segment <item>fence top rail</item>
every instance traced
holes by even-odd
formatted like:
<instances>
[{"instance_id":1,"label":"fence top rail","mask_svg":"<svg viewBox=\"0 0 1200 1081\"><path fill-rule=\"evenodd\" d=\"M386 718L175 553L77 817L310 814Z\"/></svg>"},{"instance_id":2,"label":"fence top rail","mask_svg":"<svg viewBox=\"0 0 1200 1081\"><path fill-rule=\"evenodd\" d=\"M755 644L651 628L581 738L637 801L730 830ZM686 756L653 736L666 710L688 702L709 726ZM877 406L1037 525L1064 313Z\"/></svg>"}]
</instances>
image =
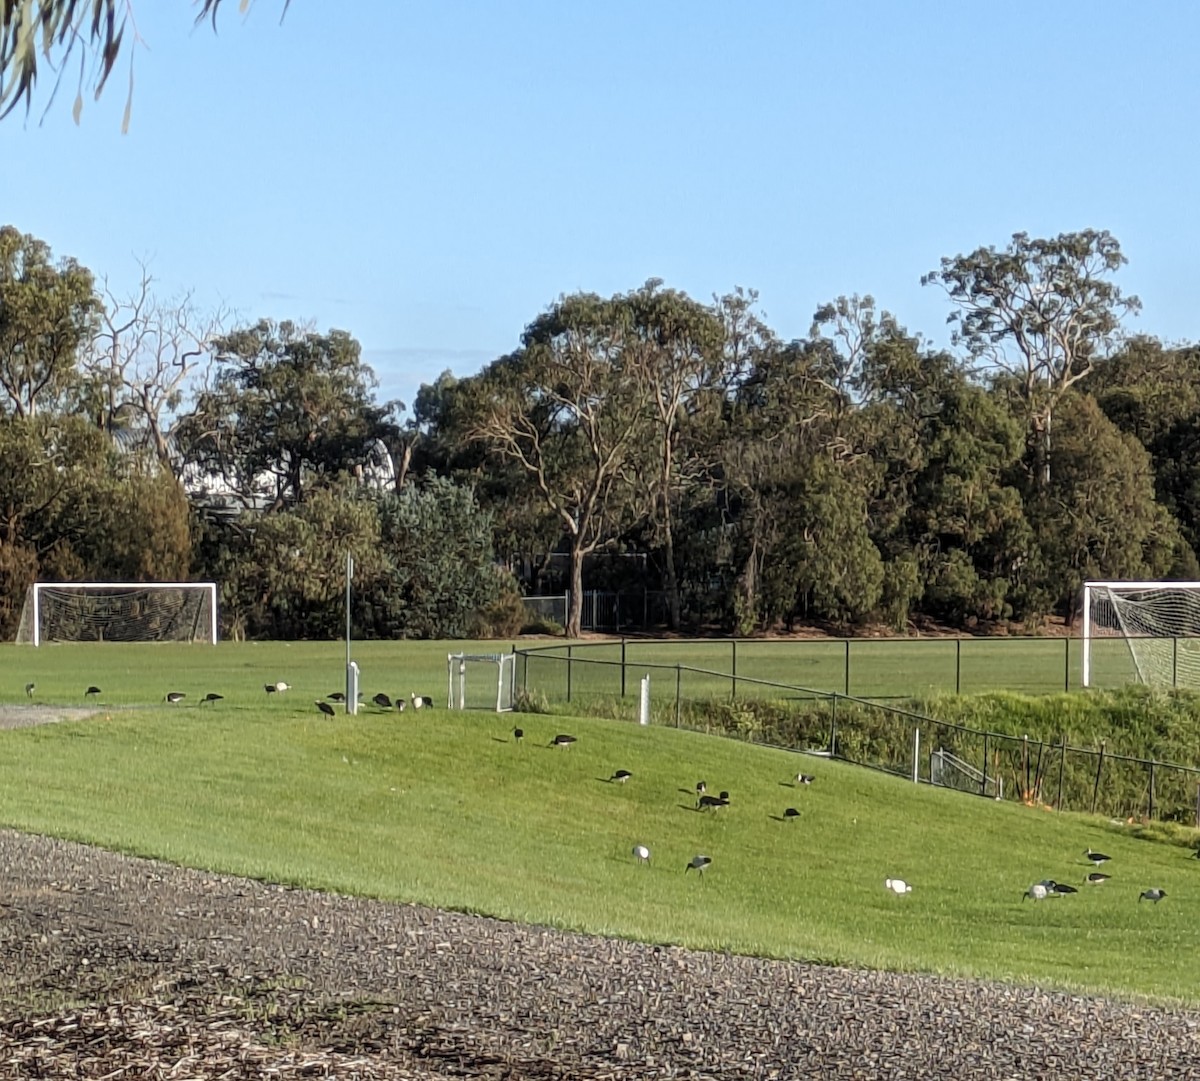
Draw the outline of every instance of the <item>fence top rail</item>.
<instances>
[{"instance_id":1,"label":"fence top rail","mask_svg":"<svg viewBox=\"0 0 1200 1081\"><path fill-rule=\"evenodd\" d=\"M1086 636L1082 633L1066 635L973 635L967 634L925 637L906 636L781 638L725 637L664 638L651 635L613 635L602 641L580 640L521 648L518 652L531 653L568 649L581 650L609 647L620 644L653 645L668 648L694 646L698 643L775 647L838 646L930 646L938 644L949 645L967 643L990 646L1005 643L1026 643L1035 642L1066 649L1066 644L1081 645L1086 641L1095 642L1099 639L1126 640L1172 640L1182 642L1200 641L1200 635L1168 635L1109 633L1093 633Z\"/></svg>"}]
</instances>

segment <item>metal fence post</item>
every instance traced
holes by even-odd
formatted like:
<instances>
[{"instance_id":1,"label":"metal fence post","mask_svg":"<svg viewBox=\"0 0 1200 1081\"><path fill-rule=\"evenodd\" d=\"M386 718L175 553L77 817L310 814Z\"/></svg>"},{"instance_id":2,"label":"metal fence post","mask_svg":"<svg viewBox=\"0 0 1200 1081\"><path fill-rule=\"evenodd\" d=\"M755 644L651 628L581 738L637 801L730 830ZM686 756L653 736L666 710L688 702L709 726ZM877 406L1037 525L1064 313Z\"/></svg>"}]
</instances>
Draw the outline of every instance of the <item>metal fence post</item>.
<instances>
[{"instance_id":1,"label":"metal fence post","mask_svg":"<svg viewBox=\"0 0 1200 1081\"><path fill-rule=\"evenodd\" d=\"M1063 791L1063 784L1065 761L1067 751L1067 747L1064 736L1061 742L1060 767L1058 777L1058 792L1055 806L1058 811L1062 811Z\"/></svg>"},{"instance_id":2,"label":"metal fence post","mask_svg":"<svg viewBox=\"0 0 1200 1081\"><path fill-rule=\"evenodd\" d=\"M986 790L988 778L988 766L989 744L988 732L983 732L983 762L981 774L981 795L986 797Z\"/></svg>"},{"instance_id":3,"label":"metal fence post","mask_svg":"<svg viewBox=\"0 0 1200 1081\"><path fill-rule=\"evenodd\" d=\"M1155 762L1152 758L1149 763L1149 782L1148 805L1148 818L1152 820L1154 816L1154 800L1155 778Z\"/></svg>"},{"instance_id":4,"label":"metal fence post","mask_svg":"<svg viewBox=\"0 0 1200 1081\"><path fill-rule=\"evenodd\" d=\"M844 693L848 698L850 695L850 639L845 639L845 645L844 668Z\"/></svg>"},{"instance_id":5,"label":"metal fence post","mask_svg":"<svg viewBox=\"0 0 1200 1081\"><path fill-rule=\"evenodd\" d=\"M829 747L828 752L831 758L835 756L836 750L837 726L837 707L838 695L835 693L830 696L831 705L830 718Z\"/></svg>"},{"instance_id":6,"label":"metal fence post","mask_svg":"<svg viewBox=\"0 0 1200 1081\"><path fill-rule=\"evenodd\" d=\"M621 643L621 672L620 676L621 692L621 697L624 698L626 694L626 639L622 636Z\"/></svg>"},{"instance_id":7,"label":"metal fence post","mask_svg":"<svg viewBox=\"0 0 1200 1081\"><path fill-rule=\"evenodd\" d=\"M914 726L913 735L912 781L914 784L919 783L920 728Z\"/></svg>"},{"instance_id":8,"label":"metal fence post","mask_svg":"<svg viewBox=\"0 0 1200 1081\"><path fill-rule=\"evenodd\" d=\"M1071 638L1068 636L1064 638L1064 691L1070 692L1070 644Z\"/></svg>"},{"instance_id":9,"label":"metal fence post","mask_svg":"<svg viewBox=\"0 0 1200 1081\"><path fill-rule=\"evenodd\" d=\"M566 700L570 704L572 696L572 646L568 645L567 650L566 694Z\"/></svg>"},{"instance_id":10,"label":"metal fence post","mask_svg":"<svg viewBox=\"0 0 1200 1081\"><path fill-rule=\"evenodd\" d=\"M1177 665L1178 643L1178 638L1173 636L1172 639L1172 687L1177 689Z\"/></svg>"},{"instance_id":11,"label":"metal fence post","mask_svg":"<svg viewBox=\"0 0 1200 1081\"><path fill-rule=\"evenodd\" d=\"M955 695L961 694L961 654L962 638L956 638L955 643L956 647L955 666Z\"/></svg>"},{"instance_id":12,"label":"metal fence post","mask_svg":"<svg viewBox=\"0 0 1200 1081\"><path fill-rule=\"evenodd\" d=\"M1098 758L1096 774L1094 782L1093 795L1091 805L1091 813L1095 814L1102 768L1103 764L1106 742L1105 740L1101 740Z\"/></svg>"},{"instance_id":13,"label":"metal fence post","mask_svg":"<svg viewBox=\"0 0 1200 1081\"><path fill-rule=\"evenodd\" d=\"M737 680L737 642L735 638L731 643L731 700L736 700Z\"/></svg>"},{"instance_id":14,"label":"metal fence post","mask_svg":"<svg viewBox=\"0 0 1200 1081\"><path fill-rule=\"evenodd\" d=\"M676 690L675 713L675 726L680 728L681 710L681 667L678 663L676 666Z\"/></svg>"}]
</instances>

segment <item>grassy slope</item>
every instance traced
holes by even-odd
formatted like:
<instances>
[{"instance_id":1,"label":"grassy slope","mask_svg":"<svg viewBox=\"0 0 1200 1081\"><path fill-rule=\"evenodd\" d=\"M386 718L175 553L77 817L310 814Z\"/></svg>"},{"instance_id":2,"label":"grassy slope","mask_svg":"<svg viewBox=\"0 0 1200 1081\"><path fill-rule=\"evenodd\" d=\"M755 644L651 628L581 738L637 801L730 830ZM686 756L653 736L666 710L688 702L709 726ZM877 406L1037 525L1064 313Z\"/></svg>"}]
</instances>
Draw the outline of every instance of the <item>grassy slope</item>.
<instances>
[{"instance_id":1,"label":"grassy slope","mask_svg":"<svg viewBox=\"0 0 1200 1081\"><path fill-rule=\"evenodd\" d=\"M319 718L310 699L338 685L342 659L335 644L149 651L144 655L73 650L19 653L22 672L7 668L16 687L35 666L40 687L77 702L75 686L103 675L107 699L147 702L174 686L201 694L211 687L230 696L220 707L158 707L104 714L92 721L2 733L0 822L148 855L280 881L457 908L654 941L887 967L1013 978L1197 1000L1193 982L1176 960L1192 943L1200 905L1200 865L1183 850L1124 837L1093 820L1048 814L911 785L864 770L668 729L534 716L517 718L530 735L523 747L508 740L509 718L446 713ZM446 646L404 646L363 653L366 691L435 688L444 676ZM1047 876L1078 884L1088 869L1081 853L1089 845L1111 852L1113 882L1039 905L1019 899L1028 883ZM734 794L734 806L716 816L694 812L689 791L699 777ZM785 788L779 783L801 766L819 775L810 789ZM715 859L703 883L682 868L697 851ZM567 752L545 747L548 736L565 728L581 739ZM882 889L886 876L905 876L916 888L902 899ZM260 684L276 677L297 684L292 693L267 699ZM1160 906L1137 903L1138 892L1155 884L1171 894ZM652 866L636 866L628 851L636 841L652 846ZM627 787L605 781L618 766L636 771ZM798 823L772 820L789 804L804 812Z\"/></svg>"}]
</instances>

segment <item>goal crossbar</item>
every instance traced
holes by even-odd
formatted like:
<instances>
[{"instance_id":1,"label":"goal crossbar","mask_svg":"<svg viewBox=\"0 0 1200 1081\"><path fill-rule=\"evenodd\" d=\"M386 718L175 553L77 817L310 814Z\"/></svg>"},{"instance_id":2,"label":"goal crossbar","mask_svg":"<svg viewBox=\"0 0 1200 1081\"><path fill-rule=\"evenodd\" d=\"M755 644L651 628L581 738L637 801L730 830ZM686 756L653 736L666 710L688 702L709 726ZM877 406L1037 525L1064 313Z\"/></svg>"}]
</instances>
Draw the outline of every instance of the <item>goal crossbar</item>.
<instances>
[{"instance_id":1,"label":"goal crossbar","mask_svg":"<svg viewBox=\"0 0 1200 1081\"><path fill-rule=\"evenodd\" d=\"M42 626L47 594L95 594L103 596L130 598L139 593L153 593L157 591L189 591L203 595L203 609L207 614L207 625L200 636L193 634L188 640L202 640L216 646L218 639L217 600L217 583L207 582L39 582L31 585L27 602L28 616L28 633L23 637L27 621L23 612L22 627L18 632L18 641L27 641L37 647L47 640Z\"/></svg>"}]
</instances>

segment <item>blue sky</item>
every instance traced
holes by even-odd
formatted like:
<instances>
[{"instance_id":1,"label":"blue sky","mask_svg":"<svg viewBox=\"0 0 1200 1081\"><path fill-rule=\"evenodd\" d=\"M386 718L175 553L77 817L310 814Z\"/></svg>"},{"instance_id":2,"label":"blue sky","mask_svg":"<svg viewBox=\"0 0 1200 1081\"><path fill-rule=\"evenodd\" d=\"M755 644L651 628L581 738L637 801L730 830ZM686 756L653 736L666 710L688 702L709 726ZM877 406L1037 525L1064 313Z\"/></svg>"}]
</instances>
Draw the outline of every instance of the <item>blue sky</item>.
<instances>
[{"instance_id":1,"label":"blue sky","mask_svg":"<svg viewBox=\"0 0 1200 1081\"><path fill-rule=\"evenodd\" d=\"M80 128L71 121L72 79L44 122L14 114L0 124L0 218L130 287L145 257L165 293L191 288L204 304L225 303L243 316L307 319L354 333L380 377L382 394L411 401L417 387L447 367L464 376L515 345L524 326L564 291L626 291L655 276L702 299L739 285L757 289L770 324L785 338L806 335L815 307L841 293L870 293L912 330L944 343L947 302L918 279L944 256L1006 241L1018 229L1042 236L1094 226L1115 233L1131 263L1117 279L1146 305L1132 328L1173 341L1200 338L1193 293L1198 237L1195 124L1200 108L1194 53L1200 34L1200 4L1151 3L683 2L293 1L281 24L282 0L257 0L245 18L226 0L217 33L194 24L184 0L134 0L139 34L131 133L119 134L128 70L122 59L100 103L86 102Z\"/></svg>"}]
</instances>

